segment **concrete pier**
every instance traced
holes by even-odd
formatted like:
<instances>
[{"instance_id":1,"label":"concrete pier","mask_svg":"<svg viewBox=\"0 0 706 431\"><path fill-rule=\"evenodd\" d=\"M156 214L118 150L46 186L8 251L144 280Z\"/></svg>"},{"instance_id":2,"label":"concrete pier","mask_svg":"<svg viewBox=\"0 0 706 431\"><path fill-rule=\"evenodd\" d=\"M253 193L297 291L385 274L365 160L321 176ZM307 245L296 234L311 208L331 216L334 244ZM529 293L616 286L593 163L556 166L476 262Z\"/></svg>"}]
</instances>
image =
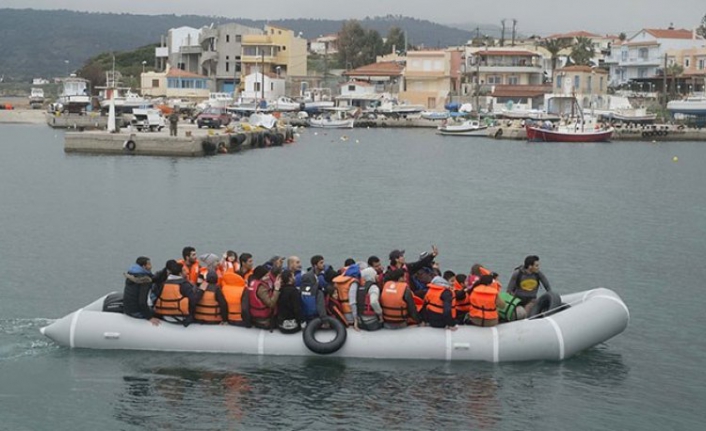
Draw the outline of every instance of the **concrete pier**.
<instances>
[{"instance_id":1,"label":"concrete pier","mask_svg":"<svg viewBox=\"0 0 706 431\"><path fill-rule=\"evenodd\" d=\"M279 146L292 141L294 137L294 130L290 127L282 127L270 130L253 130L249 131L225 129L215 130L200 130L191 125L179 128L178 137L170 136L168 130L159 132L137 132L124 129L117 133L110 133L103 131L69 132L65 134L64 152L71 153L158 156L181 157L197 157L225 153L232 153L249 149Z\"/></svg>"},{"instance_id":2,"label":"concrete pier","mask_svg":"<svg viewBox=\"0 0 706 431\"><path fill-rule=\"evenodd\" d=\"M50 112L45 112L46 123L53 128L73 129L82 131L85 130L103 130L107 129L108 120L108 116L102 116L98 113L88 113L84 115L67 113L58 115Z\"/></svg>"}]
</instances>

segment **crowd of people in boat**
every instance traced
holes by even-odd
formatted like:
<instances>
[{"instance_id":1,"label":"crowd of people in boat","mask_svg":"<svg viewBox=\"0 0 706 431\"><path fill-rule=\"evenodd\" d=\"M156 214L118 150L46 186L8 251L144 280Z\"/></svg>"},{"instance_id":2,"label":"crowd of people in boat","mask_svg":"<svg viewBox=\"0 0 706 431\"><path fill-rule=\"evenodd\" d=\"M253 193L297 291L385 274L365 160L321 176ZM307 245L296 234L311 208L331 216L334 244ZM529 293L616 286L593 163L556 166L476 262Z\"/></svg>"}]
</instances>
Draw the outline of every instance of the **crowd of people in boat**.
<instances>
[{"instance_id":1,"label":"crowd of people in boat","mask_svg":"<svg viewBox=\"0 0 706 431\"><path fill-rule=\"evenodd\" d=\"M251 253L238 254L229 250L221 256L211 253L197 255L195 247L184 247L181 260L169 260L163 269L153 274L151 261L148 257L140 256L126 273L122 312L131 317L150 320L155 326L164 321L188 325L192 323L231 325L267 329L290 333L298 332L314 319L331 315L356 330L398 329L413 325L426 325L455 331L459 325L494 326L502 322L525 318L536 302L540 285L548 292L552 289L541 270L538 256L527 256L523 265L515 268L506 290L502 289L498 275L480 264L473 264L468 274L441 270L436 260L438 249L433 245L431 251L422 253L416 262L406 262L404 249L389 252L389 265L385 268L378 256L371 256L363 263L348 258L340 269L335 269L320 255L311 256L309 269L304 270L299 256L274 256L261 265L255 266Z\"/></svg>"}]
</instances>

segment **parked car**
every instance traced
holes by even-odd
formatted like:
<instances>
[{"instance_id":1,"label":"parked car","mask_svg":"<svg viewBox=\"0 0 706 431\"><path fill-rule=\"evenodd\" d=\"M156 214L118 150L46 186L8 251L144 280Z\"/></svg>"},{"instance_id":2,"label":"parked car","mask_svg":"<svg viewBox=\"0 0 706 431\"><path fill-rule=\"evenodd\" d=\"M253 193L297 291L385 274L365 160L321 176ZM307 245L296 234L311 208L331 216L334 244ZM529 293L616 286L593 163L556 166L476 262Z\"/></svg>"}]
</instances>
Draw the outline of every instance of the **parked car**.
<instances>
[{"instance_id":1,"label":"parked car","mask_svg":"<svg viewBox=\"0 0 706 431\"><path fill-rule=\"evenodd\" d=\"M165 121L160 110L151 108L147 109L139 109L135 108L132 113L133 117L129 123L139 131L159 131L165 127Z\"/></svg>"},{"instance_id":2,"label":"parked car","mask_svg":"<svg viewBox=\"0 0 706 431\"><path fill-rule=\"evenodd\" d=\"M227 126L231 120L231 116L225 108L208 107L196 117L196 122L199 129L205 126L211 128L219 128L222 126Z\"/></svg>"}]
</instances>

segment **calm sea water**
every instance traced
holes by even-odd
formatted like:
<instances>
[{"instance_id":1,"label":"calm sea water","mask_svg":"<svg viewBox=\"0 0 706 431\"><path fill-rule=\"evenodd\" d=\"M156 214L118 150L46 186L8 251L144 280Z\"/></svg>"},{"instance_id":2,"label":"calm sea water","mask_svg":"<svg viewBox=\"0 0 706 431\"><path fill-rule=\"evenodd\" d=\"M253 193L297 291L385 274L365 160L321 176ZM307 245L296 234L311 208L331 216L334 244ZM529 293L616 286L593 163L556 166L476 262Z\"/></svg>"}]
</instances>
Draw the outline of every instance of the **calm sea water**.
<instances>
[{"instance_id":1,"label":"calm sea water","mask_svg":"<svg viewBox=\"0 0 706 431\"><path fill-rule=\"evenodd\" d=\"M463 429L498 430L531 429L702 429L706 396L703 286L706 251L706 143L549 144L439 137L426 130L306 131L293 146L199 159L64 155L63 134L42 126L0 125L0 241L3 251L0 268L0 429L25 430L121 429ZM538 254L554 289L567 293L604 285L620 294L631 310L631 324L622 335L567 361L503 364L246 357L242 356L70 350L58 347L38 333L39 328L108 292L122 289L122 273L138 254L151 256L156 266L179 255L183 245L194 245L198 252L249 251L259 263L276 254L308 257L320 253L336 266L348 257L364 260L372 253L385 258L392 248L405 248L409 259L433 245L439 245L441 267L461 272L479 261L499 272L504 283L526 254Z\"/></svg>"}]
</instances>

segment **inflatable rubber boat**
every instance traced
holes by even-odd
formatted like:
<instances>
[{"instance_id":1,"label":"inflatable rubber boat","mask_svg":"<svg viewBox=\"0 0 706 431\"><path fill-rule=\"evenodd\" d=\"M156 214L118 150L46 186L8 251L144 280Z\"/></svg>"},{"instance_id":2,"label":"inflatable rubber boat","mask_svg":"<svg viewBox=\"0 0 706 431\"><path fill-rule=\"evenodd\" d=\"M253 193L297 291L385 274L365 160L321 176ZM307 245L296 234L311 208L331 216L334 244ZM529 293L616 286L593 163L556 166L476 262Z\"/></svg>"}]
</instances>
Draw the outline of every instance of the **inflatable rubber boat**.
<instances>
[{"instance_id":1,"label":"inflatable rubber boat","mask_svg":"<svg viewBox=\"0 0 706 431\"><path fill-rule=\"evenodd\" d=\"M193 324L186 326L164 322L156 327L146 320L131 318L119 313L102 311L106 296L42 328L41 333L63 346L74 348L227 353L261 355L311 356L325 353L332 356L358 358L419 359L503 362L541 360L563 360L603 342L621 333L628 326L629 310L617 293L605 288L596 289L561 296L562 305L527 319L501 324L495 327L461 326L455 331L426 327L413 327L397 330L383 329L375 332L355 331L340 324L332 330L317 330L321 325L310 324L303 333L286 335L275 331L230 326Z\"/></svg>"}]
</instances>

